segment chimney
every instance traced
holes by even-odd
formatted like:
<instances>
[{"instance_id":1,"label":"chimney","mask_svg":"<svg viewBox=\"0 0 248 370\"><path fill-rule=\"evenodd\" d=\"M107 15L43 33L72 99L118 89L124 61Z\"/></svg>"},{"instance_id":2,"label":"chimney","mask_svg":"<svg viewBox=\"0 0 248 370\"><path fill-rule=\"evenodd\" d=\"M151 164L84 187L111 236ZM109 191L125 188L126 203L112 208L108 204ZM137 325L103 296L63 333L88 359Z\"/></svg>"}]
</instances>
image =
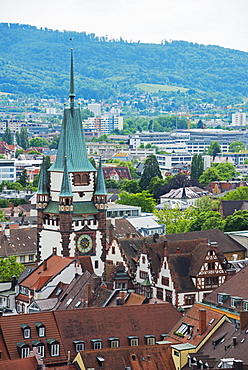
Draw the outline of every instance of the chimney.
<instances>
[{"instance_id":1,"label":"chimney","mask_svg":"<svg viewBox=\"0 0 248 370\"><path fill-rule=\"evenodd\" d=\"M122 303L123 306L125 299L125 295L124 291L120 291L120 296Z\"/></svg>"},{"instance_id":2,"label":"chimney","mask_svg":"<svg viewBox=\"0 0 248 370\"><path fill-rule=\"evenodd\" d=\"M111 223L109 227L109 244L111 244L112 243L114 239L113 232L114 228L115 228L112 223Z\"/></svg>"},{"instance_id":3,"label":"chimney","mask_svg":"<svg viewBox=\"0 0 248 370\"><path fill-rule=\"evenodd\" d=\"M233 349L237 344L237 337L233 337L233 347L232 345Z\"/></svg>"},{"instance_id":4,"label":"chimney","mask_svg":"<svg viewBox=\"0 0 248 370\"><path fill-rule=\"evenodd\" d=\"M57 247L53 247L52 249L52 253L55 255L57 255Z\"/></svg>"},{"instance_id":5,"label":"chimney","mask_svg":"<svg viewBox=\"0 0 248 370\"><path fill-rule=\"evenodd\" d=\"M46 271L47 269L47 260L44 260L43 263L43 271Z\"/></svg>"},{"instance_id":6,"label":"chimney","mask_svg":"<svg viewBox=\"0 0 248 370\"><path fill-rule=\"evenodd\" d=\"M178 247L176 251L176 254L180 254L180 248Z\"/></svg>"},{"instance_id":7,"label":"chimney","mask_svg":"<svg viewBox=\"0 0 248 370\"><path fill-rule=\"evenodd\" d=\"M10 229L9 225L6 225L4 230L5 234L6 237L10 237Z\"/></svg>"},{"instance_id":8,"label":"chimney","mask_svg":"<svg viewBox=\"0 0 248 370\"><path fill-rule=\"evenodd\" d=\"M86 285L86 297L87 307L91 299L91 285L92 284L88 283Z\"/></svg>"},{"instance_id":9,"label":"chimney","mask_svg":"<svg viewBox=\"0 0 248 370\"><path fill-rule=\"evenodd\" d=\"M233 366L234 370L243 370L243 361L241 360L234 360L233 362Z\"/></svg>"},{"instance_id":10,"label":"chimney","mask_svg":"<svg viewBox=\"0 0 248 370\"><path fill-rule=\"evenodd\" d=\"M122 305L122 301L121 297L117 297L116 300L116 306L118 306Z\"/></svg>"},{"instance_id":11,"label":"chimney","mask_svg":"<svg viewBox=\"0 0 248 370\"><path fill-rule=\"evenodd\" d=\"M130 234L128 232L126 235L126 238L130 238Z\"/></svg>"},{"instance_id":12,"label":"chimney","mask_svg":"<svg viewBox=\"0 0 248 370\"><path fill-rule=\"evenodd\" d=\"M199 334L202 335L206 328L206 310L204 309L200 309L199 312Z\"/></svg>"},{"instance_id":13,"label":"chimney","mask_svg":"<svg viewBox=\"0 0 248 370\"><path fill-rule=\"evenodd\" d=\"M248 311L241 311L240 314L240 330L242 330L247 326L248 322Z\"/></svg>"},{"instance_id":14,"label":"chimney","mask_svg":"<svg viewBox=\"0 0 248 370\"><path fill-rule=\"evenodd\" d=\"M14 290L15 290L15 286L17 285L17 279L15 275L12 276L11 289Z\"/></svg>"}]
</instances>

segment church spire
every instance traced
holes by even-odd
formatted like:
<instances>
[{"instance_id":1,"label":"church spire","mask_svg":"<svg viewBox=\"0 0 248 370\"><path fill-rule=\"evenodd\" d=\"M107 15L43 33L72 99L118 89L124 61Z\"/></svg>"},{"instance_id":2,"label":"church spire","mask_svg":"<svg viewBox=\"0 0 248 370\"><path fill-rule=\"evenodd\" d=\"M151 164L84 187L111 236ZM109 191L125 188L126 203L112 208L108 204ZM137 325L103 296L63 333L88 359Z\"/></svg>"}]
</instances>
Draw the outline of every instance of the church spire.
<instances>
[{"instance_id":1,"label":"church spire","mask_svg":"<svg viewBox=\"0 0 248 370\"><path fill-rule=\"evenodd\" d=\"M64 166L64 170L61 187L60 196L61 197L73 197L70 180L69 177L67 166L67 158L65 155L64 162L65 162Z\"/></svg>"},{"instance_id":2,"label":"church spire","mask_svg":"<svg viewBox=\"0 0 248 370\"><path fill-rule=\"evenodd\" d=\"M94 195L105 195L107 194L106 189L104 178L104 176L102 168L102 164L101 157L100 157L98 170L97 173L96 187L95 190Z\"/></svg>"},{"instance_id":3,"label":"church spire","mask_svg":"<svg viewBox=\"0 0 248 370\"><path fill-rule=\"evenodd\" d=\"M40 175L39 179L38 188L37 194L42 195L44 195L49 194L47 180L47 172L45 166L45 157L43 157L43 161L40 168Z\"/></svg>"},{"instance_id":4,"label":"church spire","mask_svg":"<svg viewBox=\"0 0 248 370\"><path fill-rule=\"evenodd\" d=\"M74 89L74 79L73 56L73 49L71 49L70 83L70 108L65 108L63 118L61 134L58 149L57 156L55 161L50 168L49 171L53 171L64 172L64 158L66 155L67 159L68 172L95 172L96 170L89 160L88 157L82 124L81 112L79 108L74 106L74 100L75 96Z\"/></svg>"},{"instance_id":5,"label":"church spire","mask_svg":"<svg viewBox=\"0 0 248 370\"><path fill-rule=\"evenodd\" d=\"M73 110L74 107L74 100L75 96L74 87L74 76L73 59L73 50L71 47L71 60L70 77L70 95L69 93L70 99L70 105Z\"/></svg>"}]
</instances>

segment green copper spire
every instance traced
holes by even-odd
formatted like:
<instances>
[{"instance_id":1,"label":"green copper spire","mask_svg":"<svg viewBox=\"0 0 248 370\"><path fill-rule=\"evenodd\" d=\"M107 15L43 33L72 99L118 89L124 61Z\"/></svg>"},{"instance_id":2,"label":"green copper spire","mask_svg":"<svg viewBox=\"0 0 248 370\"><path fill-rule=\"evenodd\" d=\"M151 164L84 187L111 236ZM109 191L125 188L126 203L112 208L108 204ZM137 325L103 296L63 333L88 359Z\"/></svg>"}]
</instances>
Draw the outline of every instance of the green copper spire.
<instances>
[{"instance_id":1,"label":"green copper spire","mask_svg":"<svg viewBox=\"0 0 248 370\"><path fill-rule=\"evenodd\" d=\"M67 168L67 157L65 157L64 160L65 164L64 165L64 170L61 187L60 196L61 197L73 197L71 186L71 185Z\"/></svg>"},{"instance_id":2,"label":"green copper spire","mask_svg":"<svg viewBox=\"0 0 248 370\"><path fill-rule=\"evenodd\" d=\"M101 158L100 156L98 171L97 170L97 175L96 186L94 194L97 195L105 195L107 194L106 189L105 183L104 176L102 168L102 163Z\"/></svg>"},{"instance_id":3,"label":"green copper spire","mask_svg":"<svg viewBox=\"0 0 248 370\"><path fill-rule=\"evenodd\" d=\"M70 95L70 100L71 108L75 107L74 106L74 100L75 96L74 87L74 77L73 60L73 49L71 49L71 61L70 78L70 92L69 97Z\"/></svg>"},{"instance_id":4,"label":"green copper spire","mask_svg":"<svg viewBox=\"0 0 248 370\"><path fill-rule=\"evenodd\" d=\"M40 169L39 181L38 185L38 189L37 194L41 195L45 194L49 194L47 180L48 180L47 173L45 166L45 157L43 157L43 160Z\"/></svg>"},{"instance_id":5,"label":"green copper spire","mask_svg":"<svg viewBox=\"0 0 248 370\"><path fill-rule=\"evenodd\" d=\"M56 160L50 168L49 171L55 171L64 172L64 158L66 155L67 159L68 172L95 172L96 170L89 160L88 157L85 141L82 124L81 113L79 108L74 107L74 83L73 60L73 52L71 48L71 58L70 95L70 108L65 108L64 111L61 134Z\"/></svg>"}]
</instances>

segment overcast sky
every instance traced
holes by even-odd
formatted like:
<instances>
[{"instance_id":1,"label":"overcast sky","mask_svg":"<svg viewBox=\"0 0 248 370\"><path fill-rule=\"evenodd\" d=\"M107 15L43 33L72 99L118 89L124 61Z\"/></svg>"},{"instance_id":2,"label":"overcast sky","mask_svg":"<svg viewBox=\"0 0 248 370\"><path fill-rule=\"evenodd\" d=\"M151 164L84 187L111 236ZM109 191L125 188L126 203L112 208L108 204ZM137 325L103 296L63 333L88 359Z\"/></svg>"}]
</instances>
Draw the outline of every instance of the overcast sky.
<instances>
[{"instance_id":1,"label":"overcast sky","mask_svg":"<svg viewBox=\"0 0 248 370\"><path fill-rule=\"evenodd\" d=\"M128 40L152 43L159 43L163 40L183 40L198 43L216 45L241 50L248 52L248 0L104 0L0 0L0 22L21 23L61 30L84 31L88 33L94 33L98 36L107 36L111 38L121 38Z\"/></svg>"}]
</instances>

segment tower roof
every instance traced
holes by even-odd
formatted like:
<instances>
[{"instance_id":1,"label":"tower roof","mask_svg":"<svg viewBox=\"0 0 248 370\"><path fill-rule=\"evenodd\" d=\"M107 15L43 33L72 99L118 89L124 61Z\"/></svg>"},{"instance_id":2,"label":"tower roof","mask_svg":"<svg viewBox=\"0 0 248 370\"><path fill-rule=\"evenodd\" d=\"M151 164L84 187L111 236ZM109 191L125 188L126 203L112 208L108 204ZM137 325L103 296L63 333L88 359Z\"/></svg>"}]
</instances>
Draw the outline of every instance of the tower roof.
<instances>
[{"instance_id":1,"label":"tower roof","mask_svg":"<svg viewBox=\"0 0 248 370\"><path fill-rule=\"evenodd\" d=\"M40 168L40 175L39 179L38 188L37 194L41 194L39 195L45 194L49 194L47 183L47 171L45 167L45 159L43 156L43 161Z\"/></svg>"},{"instance_id":2,"label":"tower roof","mask_svg":"<svg viewBox=\"0 0 248 370\"><path fill-rule=\"evenodd\" d=\"M68 172L83 172L96 171L94 167L89 160L86 147L82 124L81 113L79 108L75 108L74 103L74 84L73 61L73 54L71 49L71 60L70 83L70 108L65 108L63 118L61 134L58 149L56 160L50 168L49 171L55 171L64 172L64 158L66 155L67 159Z\"/></svg>"},{"instance_id":3,"label":"tower roof","mask_svg":"<svg viewBox=\"0 0 248 370\"><path fill-rule=\"evenodd\" d=\"M65 164L64 167L64 171L62 181L60 195L62 197L73 197L70 181L68 172L67 167L67 158L66 156L64 160Z\"/></svg>"},{"instance_id":4,"label":"tower roof","mask_svg":"<svg viewBox=\"0 0 248 370\"><path fill-rule=\"evenodd\" d=\"M97 175L96 186L94 194L97 195L105 195L107 194L106 189L104 177L102 167L101 157L100 156L98 171L97 170Z\"/></svg>"}]
</instances>

